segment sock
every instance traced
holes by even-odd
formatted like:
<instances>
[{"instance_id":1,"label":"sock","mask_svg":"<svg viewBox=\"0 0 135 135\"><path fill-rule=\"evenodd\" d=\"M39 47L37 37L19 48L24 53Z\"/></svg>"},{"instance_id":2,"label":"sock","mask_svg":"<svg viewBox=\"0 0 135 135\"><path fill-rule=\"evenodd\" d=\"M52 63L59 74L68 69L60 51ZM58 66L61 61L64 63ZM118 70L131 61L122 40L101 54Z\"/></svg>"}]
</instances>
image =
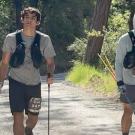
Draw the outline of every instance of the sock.
<instances>
[{"instance_id":1,"label":"sock","mask_svg":"<svg viewBox=\"0 0 135 135\"><path fill-rule=\"evenodd\" d=\"M121 135L129 135L129 133L124 133Z\"/></svg>"}]
</instances>

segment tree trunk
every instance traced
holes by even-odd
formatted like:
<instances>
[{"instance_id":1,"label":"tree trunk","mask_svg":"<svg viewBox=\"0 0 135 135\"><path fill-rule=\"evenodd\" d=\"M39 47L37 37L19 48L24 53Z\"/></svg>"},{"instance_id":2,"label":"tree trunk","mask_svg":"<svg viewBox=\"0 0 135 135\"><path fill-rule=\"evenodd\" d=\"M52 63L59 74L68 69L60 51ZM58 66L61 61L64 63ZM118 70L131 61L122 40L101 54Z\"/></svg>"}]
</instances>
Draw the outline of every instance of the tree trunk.
<instances>
[{"instance_id":1,"label":"tree trunk","mask_svg":"<svg viewBox=\"0 0 135 135\"><path fill-rule=\"evenodd\" d=\"M90 27L90 33L94 28L94 30L99 31L100 31L102 35L98 36L99 37L95 36L90 36L88 42L86 49L86 51L84 61L85 63L95 65L98 63L98 53L100 54L101 51L104 38L104 34L103 30L105 26L106 29L107 24L109 11L111 3L111 0L97 0L97 3L95 8L94 13Z\"/></svg>"},{"instance_id":2,"label":"tree trunk","mask_svg":"<svg viewBox=\"0 0 135 135\"><path fill-rule=\"evenodd\" d=\"M42 9L40 9L41 13L41 17L40 28L42 32L46 33L47 26L46 28L45 24L45 20L44 22L46 15L46 1L44 0L40 3L42 4Z\"/></svg>"},{"instance_id":3,"label":"tree trunk","mask_svg":"<svg viewBox=\"0 0 135 135\"><path fill-rule=\"evenodd\" d=\"M19 29L21 28L21 13L20 15L22 8L22 0L13 0L15 6L16 12L16 28Z\"/></svg>"},{"instance_id":4,"label":"tree trunk","mask_svg":"<svg viewBox=\"0 0 135 135\"><path fill-rule=\"evenodd\" d=\"M30 5L33 7L37 7L38 4L38 0L30 0Z\"/></svg>"},{"instance_id":5,"label":"tree trunk","mask_svg":"<svg viewBox=\"0 0 135 135\"><path fill-rule=\"evenodd\" d=\"M135 5L135 0L132 0L128 1L128 4L130 8L130 14L128 23L129 25L129 30L132 30L133 28L133 18L135 11L135 7L134 9Z\"/></svg>"},{"instance_id":6,"label":"tree trunk","mask_svg":"<svg viewBox=\"0 0 135 135\"><path fill-rule=\"evenodd\" d=\"M135 11L131 10L128 23L129 25L129 30L132 30L133 28L133 20L134 12Z\"/></svg>"}]
</instances>

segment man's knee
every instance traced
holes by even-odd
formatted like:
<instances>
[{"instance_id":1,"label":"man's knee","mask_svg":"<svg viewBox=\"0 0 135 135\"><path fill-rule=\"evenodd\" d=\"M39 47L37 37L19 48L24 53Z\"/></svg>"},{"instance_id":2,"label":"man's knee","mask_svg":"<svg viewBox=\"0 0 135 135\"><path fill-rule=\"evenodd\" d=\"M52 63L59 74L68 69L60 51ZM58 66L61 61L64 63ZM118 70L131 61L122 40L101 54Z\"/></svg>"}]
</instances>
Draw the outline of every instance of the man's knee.
<instances>
[{"instance_id":1,"label":"man's knee","mask_svg":"<svg viewBox=\"0 0 135 135\"><path fill-rule=\"evenodd\" d=\"M38 121L38 115L34 115L30 113L28 113L28 119L26 121L26 127L33 129L37 123Z\"/></svg>"},{"instance_id":2,"label":"man's knee","mask_svg":"<svg viewBox=\"0 0 135 135\"><path fill-rule=\"evenodd\" d=\"M28 119L31 121L38 121L38 115L33 114L29 113L28 114Z\"/></svg>"}]
</instances>

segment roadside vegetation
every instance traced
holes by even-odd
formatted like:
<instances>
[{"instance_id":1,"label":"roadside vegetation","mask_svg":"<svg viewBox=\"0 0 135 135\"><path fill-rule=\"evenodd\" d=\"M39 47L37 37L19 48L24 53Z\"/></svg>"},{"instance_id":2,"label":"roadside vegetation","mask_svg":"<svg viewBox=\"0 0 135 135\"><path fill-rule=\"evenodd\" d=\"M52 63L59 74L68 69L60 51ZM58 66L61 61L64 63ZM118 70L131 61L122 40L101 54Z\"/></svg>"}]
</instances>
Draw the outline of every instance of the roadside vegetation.
<instances>
[{"instance_id":1,"label":"roadside vegetation","mask_svg":"<svg viewBox=\"0 0 135 135\"><path fill-rule=\"evenodd\" d=\"M92 92L101 93L107 95L112 95L116 93L117 91L116 83L112 76L108 72L98 69L97 69L94 67L77 62L76 62L73 68L71 69L66 78L66 80L70 81L74 84L81 87L88 89L91 88L89 89L95 90Z\"/></svg>"}]
</instances>

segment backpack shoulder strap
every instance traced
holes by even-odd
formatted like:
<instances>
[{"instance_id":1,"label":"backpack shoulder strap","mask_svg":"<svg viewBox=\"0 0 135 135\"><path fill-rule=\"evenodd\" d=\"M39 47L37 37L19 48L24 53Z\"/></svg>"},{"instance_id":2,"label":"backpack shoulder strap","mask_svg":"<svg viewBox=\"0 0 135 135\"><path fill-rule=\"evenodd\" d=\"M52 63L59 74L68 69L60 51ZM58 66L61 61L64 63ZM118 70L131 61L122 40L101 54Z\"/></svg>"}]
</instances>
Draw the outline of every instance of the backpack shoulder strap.
<instances>
[{"instance_id":1,"label":"backpack shoulder strap","mask_svg":"<svg viewBox=\"0 0 135 135\"><path fill-rule=\"evenodd\" d=\"M23 40L22 41L21 31L17 31L19 32L16 32L16 46L19 46L17 45L22 44Z\"/></svg>"},{"instance_id":2,"label":"backpack shoulder strap","mask_svg":"<svg viewBox=\"0 0 135 135\"><path fill-rule=\"evenodd\" d=\"M131 40L133 46L135 46L135 36L133 32L134 31L129 31L128 33Z\"/></svg>"},{"instance_id":3,"label":"backpack shoulder strap","mask_svg":"<svg viewBox=\"0 0 135 135\"><path fill-rule=\"evenodd\" d=\"M33 45L40 47L40 42L41 36L37 31L34 39Z\"/></svg>"}]
</instances>

